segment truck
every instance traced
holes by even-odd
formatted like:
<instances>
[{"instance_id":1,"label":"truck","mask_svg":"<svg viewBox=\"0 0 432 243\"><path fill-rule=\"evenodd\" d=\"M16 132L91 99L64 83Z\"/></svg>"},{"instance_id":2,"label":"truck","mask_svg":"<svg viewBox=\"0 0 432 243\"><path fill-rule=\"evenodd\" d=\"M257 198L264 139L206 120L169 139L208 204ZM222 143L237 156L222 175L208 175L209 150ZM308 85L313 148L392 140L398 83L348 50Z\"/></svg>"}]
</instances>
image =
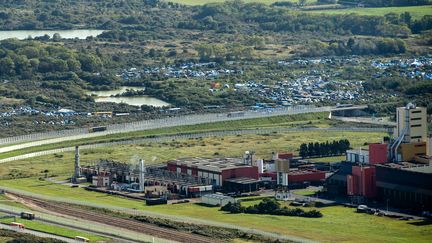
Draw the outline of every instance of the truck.
<instances>
[{"instance_id":1,"label":"truck","mask_svg":"<svg viewBox=\"0 0 432 243\"><path fill-rule=\"evenodd\" d=\"M98 127L93 127L89 128L89 132L91 133L95 132L99 132L106 131L107 129L107 127L105 126L96 126Z\"/></svg>"},{"instance_id":2,"label":"truck","mask_svg":"<svg viewBox=\"0 0 432 243\"><path fill-rule=\"evenodd\" d=\"M21 212L20 217L23 219L31 220L35 219L35 214L30 212Z\"/></svg>"}]
</instances>

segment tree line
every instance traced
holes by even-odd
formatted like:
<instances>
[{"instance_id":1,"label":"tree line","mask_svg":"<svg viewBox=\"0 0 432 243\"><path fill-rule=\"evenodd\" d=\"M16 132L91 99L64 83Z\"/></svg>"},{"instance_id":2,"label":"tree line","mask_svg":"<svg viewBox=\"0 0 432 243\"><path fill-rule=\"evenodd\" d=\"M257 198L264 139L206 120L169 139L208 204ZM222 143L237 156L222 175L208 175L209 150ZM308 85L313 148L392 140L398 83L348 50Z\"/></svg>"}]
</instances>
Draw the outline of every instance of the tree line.
<instances>
[{"instance_id":1,"label":"tree line","mask_svg":"<svg viewBox=\"0 0 432 243\"><path fill-rule=\"evenodd\" d=\"M326 141L327 142L317 143L319 142L314 143L312 142L307 144L305 143L301 143L300 148L299 155L304 158L308 157L323 156L329 156L340 155L350 148L350 142L346 139L342 139L338 141L333 140L332 142Z\"/></svg>"},{"instance_id":2,"label":"tree line","mask_svg":"<svg viewBox=\"0 0 432 243\"><path fill-rule=\"evenodd\" d=\"M415 33L432 28L430 18L423 18L415 21L409 18L410 22L402 22L394 23L382 16L363 16L354 14L338 15L312 14L296 11L290 11L280 7L254 3L245 3L241 1L230 1L222 3L190 7L156 0L152 1L141 1L137 0L123 1L110 0L106 1L54 1L44 2L29 0L22 4L10 2L4 4L3 8L0 12L0 29L71 29L78 25L90 28L138 30L143 31L155 31L155 36L160 34L169 28L208 30L215 30L220 33L247 33L263 31L286 32L299 32L306 31L311 32L339 34L343 35L348 34L375 36L399 36L409 31ZM368 2L393 2L389 5L400 5L399 1L413 5L423 4L426 0L407 0L379 1L372 0ZM30 11L15 11L15 10L29 7ZM81 12L76 12L74 8L80 8Z\"/></svg>"},{"instance_id":3,"label":"tree line","mask_svg":"<svg viewBox=\"0 0 432 243\"><path fill-rule=\"evenodd\" d=\"M362 38L360 39L350 38L346 41L344 40L340 40L328 42L324 42L316 40L309 41L308 45L306 45L303 51L300 55L308 57L323 56L335 56L358 55L376 55L399 54L405 53L407 50L406 43L401 39L393 38L382 38L366 39Z\"/></svg>"},{"instance_id":4,"label":"tree line","mask_svg":"<svg viewBox=\"0 0 432 243\"><path fill-rule=\"evenodd\" d=\"M98 56L87 51L78 52L59 45L49 45L36 41L20 41L16 39L7 39L0 42L0 76L9 76L22 75L26 77L30 77L37 73L62 72L77 72L81 71L90 72L99 72L102 68L102 61Z\"/></svg>"},{"instance_id":5,"label":"tree line","mask_svg":"<svg viewBox=\"0 0 432 243\"><path fill-rule=\"evenodd\" d=\"M220 4L209 4L195 9L194 13L192 18L178 24L178 28L195 29L211 29L223 32L238 32L249 29L254 30L253 26L256 25L262 30L278 32L303 32L330 33L344 35L349 34L375 36L388 36L392 37L403 36L411 32L418 32L432 28L428 17L413 21L410 17L410 13L404 13L402 20L406 20L410 22L401 22L395 23L383 16L365 16L354 14L338 15L312 14L301 12L287 11L286 9L258 4L246 4L240 1L233 1Z\"/></svg>"}]
</instances>

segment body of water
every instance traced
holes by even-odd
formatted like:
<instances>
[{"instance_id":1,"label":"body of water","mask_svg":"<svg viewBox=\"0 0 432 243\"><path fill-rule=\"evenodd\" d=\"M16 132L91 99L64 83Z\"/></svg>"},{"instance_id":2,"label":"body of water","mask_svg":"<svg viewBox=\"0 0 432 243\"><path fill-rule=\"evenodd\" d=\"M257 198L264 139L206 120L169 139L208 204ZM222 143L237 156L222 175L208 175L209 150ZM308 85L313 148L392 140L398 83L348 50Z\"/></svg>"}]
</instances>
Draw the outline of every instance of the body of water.
<instances>
[{"instance_id":1,"label":"body of water","mask_svg":"<svg viewBox=\"0 0 432 243\"><path fill-rule=\"evenodd\" d=\"M168 103L153 97L145 96L135 96L133 97L101 97L95 98L96 103L97 102L105 102L124 103L129 105L138 106L145 105L157 107L169 106L170 104Z\"/></svg>"},{"instance_id":2,"label":"body of water","mask_svg":"<svg viewBox=\"0 0 432 243\"><path fill-rule=\"evenodd\" d=\"M0 40L11 38L16 38L22 40L28 38L29 36L34 37L44 36L46 34L52 37L56 33L60 34L61 38L72 39L76 38L81 39L85 39L90 36L94 36L95 37L103 32L104 30L79 29L78 29L76 30L10 30L0 31Z\"/></svg>"},{"instance_id":3,"label":"body of water","mask_svg":"<svg viewBox=\"0 0 432 243\"><path fill-rule=\"evenodd\" d=\"M121 97L112 97L112 96L126 92L128 90L143 90L146 88L135 87L123 86L118 89L114 90L104 91L90 91L86 93L89 95L96 95L95 102L103 102L124 103L129 105L138 106L145 105L157 107L169 106L170 104L166 102L156 98L148 96L143 96Z\"/></svg>"}]
</instances>

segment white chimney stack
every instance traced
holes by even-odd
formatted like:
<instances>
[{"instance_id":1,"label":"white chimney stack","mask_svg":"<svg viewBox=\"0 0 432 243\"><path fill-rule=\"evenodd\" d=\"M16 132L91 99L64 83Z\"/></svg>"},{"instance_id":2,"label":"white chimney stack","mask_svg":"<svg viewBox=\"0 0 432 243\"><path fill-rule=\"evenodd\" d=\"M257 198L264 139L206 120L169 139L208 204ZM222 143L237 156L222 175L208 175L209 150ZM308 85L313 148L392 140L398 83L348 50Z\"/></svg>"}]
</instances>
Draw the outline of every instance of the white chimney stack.
<instances>
[{"instance_id":1,"label":"white chimney stack","mask_svg":"<svg viewBox=\"0 0 432 243\"><path fill-rule=\"evenodd\" d=\"M144 174L145 172L144 160L140 159L140 165L139 163L140 169L139 168L140 174L140 176L139 180L140 190L144 192L145 178Z\"/></svg>"}]
</instances>

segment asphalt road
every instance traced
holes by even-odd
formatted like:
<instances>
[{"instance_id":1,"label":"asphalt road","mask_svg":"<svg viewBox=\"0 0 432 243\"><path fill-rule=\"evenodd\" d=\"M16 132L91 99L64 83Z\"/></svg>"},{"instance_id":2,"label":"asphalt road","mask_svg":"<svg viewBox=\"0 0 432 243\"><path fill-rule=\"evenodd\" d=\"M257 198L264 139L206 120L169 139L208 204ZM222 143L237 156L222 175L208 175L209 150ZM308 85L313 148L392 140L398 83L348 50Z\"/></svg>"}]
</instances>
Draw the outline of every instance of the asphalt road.
<instances>
[{"instance_id":1,"label":"asphalt road","mask_svg":"<svg viewBox=\"0 0 432 243\"><path fill-rule=\"evenodd\" d=\"M276 132L281 133L311 131L321 131L358 132L386 132L386 129L382 128L343 127L317 128L312 127L308 128L276 128L260 129L238 130L219 131L188 134L168 135L146 138L136 139L121 141L81 145L79 149L93 149L97 148L117 145L138 144L148 142L158 142L169 141L175 139L189 139L203 137L213 137L215 136L220 137L232 135L257 134L268 134ZM26 159L41 156L58 153L74 151L75 147L69 147L47 150L23 154L3 159L0 159L0 164L17 160Z\"/></svg>"},{"instance_id":2,"label":"asphalt road","mask_svg":"<svg viewBox=\"0 0 432 243\"><path fill-rule=\"evenodd\" d=\"M240 113L231 113L233 115L228 115L229 113L221 113L201 114L173 117L121 124L109 125L106 131L89 133L87 129L79 129L62 131L36 134L31 134L17 137L0 139L0 145L5 145L15 143L15 145L0 147L0 153L36 146L75 140L128 132L138 131L187 125L193 125L226 121L249 119L288 115L334 111L338 110L359 109L363 109L367 106L360 106L337 108L329 106L322 107L306 106L296 106L287 108L262 111L247 111Z\"/></svg>"}]
</instances>

